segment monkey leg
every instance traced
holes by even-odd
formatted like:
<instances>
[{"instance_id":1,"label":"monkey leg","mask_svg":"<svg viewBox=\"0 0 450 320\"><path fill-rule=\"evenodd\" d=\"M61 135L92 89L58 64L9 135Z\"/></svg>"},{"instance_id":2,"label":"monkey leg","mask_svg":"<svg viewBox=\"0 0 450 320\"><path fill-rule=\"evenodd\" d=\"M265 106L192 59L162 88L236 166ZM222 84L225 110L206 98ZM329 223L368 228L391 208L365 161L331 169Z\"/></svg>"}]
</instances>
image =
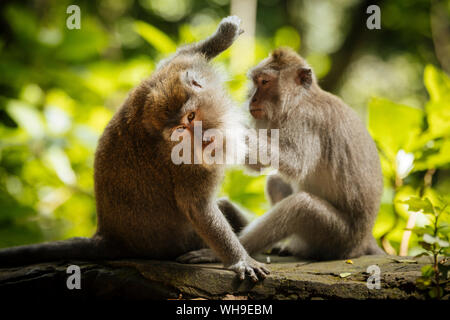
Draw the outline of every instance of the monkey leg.
<instances>
[{"instance_id":1,"label":"monkey leg","mask_svg":"<svg viewBox=\"0 0 450 320\"><path fill-rule=\"evenodd\" d=\"M272 175L268 177L266 185L266 192L268 195L272 207L273 206L280 201L293 193L293 190L290 184L286 183L280 175Z\"/></svg>"},{"instance_id":2,"label":"monkey leg","mask_svg":"<svg viewBox=\"0 0 450 320\"><path fill-rule=\"evenodd\" d=\"M219 208L236 234L240 233L247 225L248 221L244 214L240 210L239 208L226 198L225 197L217 200L217 204ZM220 261L211 249L207 248L191 251L178 257L176 261L183 263L205 263L220 262Z\"/></svg>"},{"instance_id":3,"label":"monkey leg","mask_svg":"<svg viewBox=\"0 0 450 320\"><path fill-rule=\"evenodd\" d=\"M328 259L343 255L351 241L348 236L351 234L348 223L342 218L342 214L328 202L318 197L306 192L298 192L287 197L279 202L267 213L250 223L243 231L240 237L241 242L250 255L261 251L281 240L292 235L296 235L302 240L303 244L295 248L295 254L304 257L317 257L320 259Z\"/></svg>"},{"instance_id":4,"label":"monkey leg","mask_svg":"<svg viewBox=\"0 0 450 320\"><path fill-rule=\"evenodd\" d=\"M244 227L248 225L248 221L244 214L241 212L239 208L226 198L221 198L217 200L217 204L220 210L223 214L229 223L232 227L235 233L240 233Z\"/></svg>"},{"instance_id":5,"label":"monkey leg","mask_svg":"<svg viewBox=\"0 0 450 320\"><path fill-rule=\"evenodd\" d=\"M378 245L375 239L370 234L371 238L368 242L367 248L365 250L361 255L384 255L386 254Z\"/></svg>"},{"instance_id":6,"label":"monkey leg","mask_svg":"<svg viewBox=\"0 0 450 320\"><path fill-rule=\"evenodd\" d=\"M266 193L272 207L283 199L292 194L293 190L290 184L286 183L283 179L278 173L274 175L270 175L267 179L266 186ZM291 238L286 241L278 242L270 248L270 254L277 254L281 256L289 256L293 254L291 249L289 247L289 242L291 242Z\"/></svg>"}]
</instances>

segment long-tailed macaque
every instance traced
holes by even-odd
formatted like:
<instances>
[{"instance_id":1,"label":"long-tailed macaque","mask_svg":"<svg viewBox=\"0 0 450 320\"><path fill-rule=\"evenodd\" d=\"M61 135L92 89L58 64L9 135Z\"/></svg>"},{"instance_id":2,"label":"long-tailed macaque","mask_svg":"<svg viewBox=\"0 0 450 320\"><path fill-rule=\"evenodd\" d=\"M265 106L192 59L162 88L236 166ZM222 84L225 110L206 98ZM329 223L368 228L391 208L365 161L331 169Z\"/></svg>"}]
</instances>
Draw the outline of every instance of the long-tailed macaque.
<instances>
[{"instance_id":1,"label":"long-tailed macaque","mask_svg":"<svg viewBox=\"0 0 450 320\"><path fill-rule=\"evenodd\" d=\"M239 239L250 255L269 248L281 240L289 238L282 251L291 253L301 258L321 260L350 258L368 254L383 254L371 233L379 207L382 190L382 177L379 158L375 144L357 114L340 99L320 88L310 66L294 51L287 49L278 49L249 72L249 77L253 84L249 97L249 111L254 118L256 128L279 129L279 174L268 178L267 192L273 205L270 211L253 221L242 230ZM205 249L183 255L179 260L185 262L208 262L215 261L213 253Z\"/></svg>"},{"instance_id":2,"label":"long-tailed macaque","mask_svg":"<svg viewBox=\"0 0 450 320\"><path fill-rule=\"evenodd\" d=\"M171 157L173 148L178 143L178 139L191 139L193 153L197 154L214 141L204 138L199 151L193 143L195 123L201 122L203 132L209 129L215 129L222 132L235 125L235 111L218 75L208 61L229 47L241 32L239 18L234 16L223 19L214 35L203 41L181 48L170 58L162 61L152 76L135 88L107 126L99 142L95 157L94 175L98 222L97 233L91 238L78 238L41 244L11 248L0 251L0 265L13 265L63 259L106 259L129 258L173 259L191 250L210 247L226 266L236 272L242 280L247 274L254 282L267 276L268 270L260 263L252 259L240 243L232 228L240 231L246 222L229 209L222 214L215 198L216 189L223 175L223 165L209 164L175 164ZM178 137L176 142L171 138L175 133Z\"/></svg>"}]
</instances>

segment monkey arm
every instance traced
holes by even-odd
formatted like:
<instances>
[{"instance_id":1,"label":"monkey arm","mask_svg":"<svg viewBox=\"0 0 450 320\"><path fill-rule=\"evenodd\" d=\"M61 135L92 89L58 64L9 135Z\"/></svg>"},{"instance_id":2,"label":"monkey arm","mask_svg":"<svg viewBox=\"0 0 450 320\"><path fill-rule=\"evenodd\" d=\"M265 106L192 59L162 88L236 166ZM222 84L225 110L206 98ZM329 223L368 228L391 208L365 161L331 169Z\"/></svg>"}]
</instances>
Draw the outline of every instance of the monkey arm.
<instances>
[{"instance_id":1,"label":"monkey arm","mask_svg":"<svg viewBox=\"0 0 450 320\"><path fill-rule=\"evenodd\" d=\"M280 201L293 193L293 189L291 185L282 179L282 175L276 174L268 176L266 184L266 192L270 201L272 207L273 206Z\"/></svg>"},{"instance_id":2,"label":"monkey arm","mask_svg":"<svg viewBox=\"0 0 450 320\"><path fill-rule=\"evenodd\" d=\"M206 243L226 265L230 265L243 259L247 254L245 250L239 242L231 227L215 203L213 204L204 205L204 203L195 204L193 203L187 210L186 214L196 231Z\"/></svg>"},{"instance_id":3,"label":"monkey arm","mask_svg":"<svg viewBox=\"0 0 450 320\"><path fill-rule=\"evenodd\" d=\"M241 244L224 216L221 212L216 203L210 203L204 199L195 199L198 201L186 201L186 199L177 199L177 202L184 212L196 231L205 242L217 255L223 262L225 266L234 271L238 274L240 279L243 280L246 274L250 277L252 281L258 281L258 279L264 279L269 272L262 264L252 259L247 253ZM190 262L184 258L190 257L190 252L176 259L180 262Z\"/></svg>"},{"instance_id":4,"label":"monkey arm","mask_svg":"<svg viewBox=\"0 0 450 320\"><path fill-rule=\"evenodd\" d=\"M199 53L204 54L207 59L209 60L215 57L222 52L229 48L237 38L243 31L240 27L241 20L236 16L230 16L223 19L220 23L215 33L211 36L206 39L194 44L189 45L180 49L177 53L187 53L194 54Z\"/></svg>"},{"instance_id":5,"label":"monkey arm","mask_svg":"<svg viewBox=\"0 0 450 320\"><path fill-rule=\"evenodd\" d=\"M228 222L232 228L235 234L241 232L244 227L249 223L243 212L241 212L239 208L226 198L221 198L217 200L217 204L221 212ZM177 258L177 261L183 263L205 263L220 262L220 259L218 259L216 254L209 248L204 248L206 249L202 249L189 252Z\"/></svg>"},{"instance_id":6,"label":"monkey arm","mask_svg":"<svg viewBox=\"0 0 450 320\"><path fill-rule=\"evenodd\" d=\"M278 134L270 138L263 137L261 133L257 133L254 129L249 129L246 135L245 142L247 146L247 153L245 159L245 165L249 168L255 171L259 171L263 168L271 167L275 169L281 169L282 171L291 173L299 176L300 171L306 171L305 164L299 165L300 161L303 157L303 151L299 152L291 143L286 146L286 143L278 140Z\"/></svg>"}]
</instances>

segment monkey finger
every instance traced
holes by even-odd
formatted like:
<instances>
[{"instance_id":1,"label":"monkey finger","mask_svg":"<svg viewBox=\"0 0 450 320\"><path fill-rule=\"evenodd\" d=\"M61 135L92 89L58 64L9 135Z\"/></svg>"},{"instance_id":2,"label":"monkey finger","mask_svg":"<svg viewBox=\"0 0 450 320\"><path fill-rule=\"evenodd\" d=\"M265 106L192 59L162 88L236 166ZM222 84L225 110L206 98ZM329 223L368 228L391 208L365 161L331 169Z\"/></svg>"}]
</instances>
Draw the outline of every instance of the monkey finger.
<instances>
[{"instance_id":1,"label":"monkey finger","mask_svg":"<svg viewBox=\"0 0 450 320\"><path fill-rule=\"evenodd\" d=\"M260 267L266 275L270 274L270 270L264 266L263 265Z\"/></svg>"},{"instance_id":2,"label":"monkey finger","mask_svg":"<svg viewBox=\"0 0 450 320\"><path fill-rule=\"evenodd\" d=\"M255 268L255 270L257 274L260 279L265 279L270 272L265 268L261 266L257 268Z\"/></svg>"},{"instance_id":3,"label":"monkey finger","mask_svg":"<svg viewBox=\"0 0 450 320\"><path fill-rule=\"evenodd\" d=\"M245 278L245 269L240 270L236 271L238 274L240 280L243 281Z\"/></svg>"},{"instance_id":4,"label":"monkey finger","mask_svg":"<svg viewBox=\"0 0 450 320\"><path fill-rule=\"evenodd\" d=\"M240 262L236 264L229 267L232 270L236 273L237 273L238 276L241 282L242 281L245 279L245 275L246 269L244 265Z\"/></svg>"},{"instance_id":5,"label":"monkey finger","mask_svg":"<svg viewBox=\"0 0 450 320\"><path fill-rule=\"evenodd\" d=\"M246 267L246 273L250 278L253 282L257 282L258 280L258 278L253 268L251 267Z\"/></svg>"},{"instance_id":6,"label":"monkey finger","mask_svg":"<svg viewBox=\"0 0 450 320\"><path fill-rule=\"evenodd\" d=\"M258 279L263 280L267 277L267 276L264 271L263 271L259 268L255 268L254 270L258 278Z\"/></svg>"}]
</instances>

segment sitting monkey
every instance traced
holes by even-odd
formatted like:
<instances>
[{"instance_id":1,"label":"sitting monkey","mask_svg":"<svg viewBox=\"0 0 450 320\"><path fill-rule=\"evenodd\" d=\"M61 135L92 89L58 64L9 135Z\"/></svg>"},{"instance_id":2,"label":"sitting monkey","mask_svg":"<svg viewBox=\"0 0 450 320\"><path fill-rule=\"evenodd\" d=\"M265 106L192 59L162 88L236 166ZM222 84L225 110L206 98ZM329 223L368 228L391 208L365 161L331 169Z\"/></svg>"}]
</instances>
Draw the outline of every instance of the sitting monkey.
<instances>
[{"instance_id":1,"label":"sitting monkey","mask_svg":"<svg viewBox=\"0 0 450 320\"><path fill-rule=\"evenodd\" d=\"M290 49L278 49L248 73L254 87L250 90L249 109L257 128L279 129L279 175L268 177L267 192L273 205L270 211L250 223L240 234L240 241L251 255L269 248L279 241L290 238L282 251L307 259L324 260L349 258L372 254L385 254L377 245L371 233L379 207L383 184L379 156L374 142L356 113L340 99L320 88L311 69L299 55ZM217 260L211 251L205 249L183 255L179 260L185 262L209 262Z\"/></svg>"},{"instance_id":2,"label":"sitting monkey","mask_svg":"<svg viewBox=\"0 0 450 320\"><path fill-rule=\"evenodd\" d=\"M223 132L230 125L234 125L234 115L231 102L218 75L207 62L228 48L241 33L239 18L234 16L223 19L214 35L203 41L181 48L170 58L162 61L152 76L135 88L107 126L99 142L95 157L94 174L98 226L96 234L91 238L78 238L35 245L11 248L0 251L0 265L14 265L64 259L108 259L129 258L174 259L185 252L210 246L227 267L235 271L242 280L247 274L254 282L267 276L268 270L261 264L250 257L240 243L232 228L239 231L245 221L232 210L222 214L215 199L216 189L223 175L223 165L175 164L172 159L172 149L178 142L170 138L176 133L180 137L193 139L195 122L201 121L203 130L215 129ZM200 152L212 142L204 141L194 153ZM227 219L235 225L231 226Z\"/></svg>"}]
</instances>

